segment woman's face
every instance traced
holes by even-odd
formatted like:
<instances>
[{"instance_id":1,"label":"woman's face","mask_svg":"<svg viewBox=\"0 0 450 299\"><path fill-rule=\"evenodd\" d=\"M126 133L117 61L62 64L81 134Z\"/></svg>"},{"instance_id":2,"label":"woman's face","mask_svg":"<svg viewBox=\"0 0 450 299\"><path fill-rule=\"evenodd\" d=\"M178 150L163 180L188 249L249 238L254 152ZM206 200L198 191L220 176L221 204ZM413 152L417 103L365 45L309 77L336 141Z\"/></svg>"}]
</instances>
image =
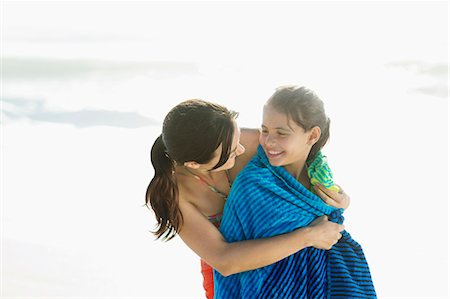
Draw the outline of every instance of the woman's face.
<instances>
[{"instance_id":1,"label":"woman's face","mask_svg":"<svg viewBox=\"0 0 450 299\"><path fill-rule=\"evenodd\" d=\"M240 143L240 129L238 126L236 121L233 121L234 129L233 137L233 141L231 146L230 155L226 163L220 167L211 171L215 172L230 169L234 166L236 157L244 153L245 149ZM222 151L222 144L216 150L214 154L214 158L208 163L202 165L207 169L212 169L219 162Z\"/></svg>"},{"instance_id":2,"label":"woman's face","mask_svg":"<svg viewBox=\"0 0 450 299\"><path fill-rule=\"evenodd\" d=\"M259 141L265 152L272 166L279 166L294 167L299 166L305 162L313 144L315 143L311 135L311 131L306 131L301 127L299 126L286 115L278 111L270 105L264 105L263 118L260 137Z\"/></svg>"}]
</instances>

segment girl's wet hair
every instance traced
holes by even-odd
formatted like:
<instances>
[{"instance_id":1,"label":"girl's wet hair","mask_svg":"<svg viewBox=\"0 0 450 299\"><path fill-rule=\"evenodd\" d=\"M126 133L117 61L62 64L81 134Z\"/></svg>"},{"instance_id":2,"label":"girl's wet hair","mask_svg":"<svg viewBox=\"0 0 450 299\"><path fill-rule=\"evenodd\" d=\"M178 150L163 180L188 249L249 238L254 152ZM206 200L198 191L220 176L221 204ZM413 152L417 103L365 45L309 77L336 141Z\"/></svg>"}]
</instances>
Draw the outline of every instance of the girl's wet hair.
<instances>
[{"instance_id":1,"label":"girl's wet hair","mask_svg":"<svg viewBox=\"0 0 450 299\"><path fill-rule=\"evenodd\" d=\"M216 150L220 145L222 150L219 161L211 170L217 169L226 163L230 155L234 131L234 121L238 114L220 105L202 100L195 99L185 101L172 108L165 118L163 124L162 133L155 141L151 150L151 160L155 173L147 189L145 204L153 209L157 222L157 228L154 234L159 238L170 240L179 232L183 219L179 206L178 197L178 188L175 173L175 165L182 165L186 162L194 161L200 164L209 163L213 158Z\"/></svg>"},{"instance_id":2,"label":"girl's wet hair","mask_svg":"<svg viewBox=\"0 0 450 299\"><path fill-rule=\"evenodd\" d=\"M287 85L277 88L275 92L268 100L266 104L271 106L280 112L285 114L299 126L308 131L317 125L321 130L321 135L319 139L312 147L307 159L307 161L312 160L329 139L329 134L330 120L325 113L323 102L314 91L305 87L293 85Z\"/></svg>"}]
</instances>

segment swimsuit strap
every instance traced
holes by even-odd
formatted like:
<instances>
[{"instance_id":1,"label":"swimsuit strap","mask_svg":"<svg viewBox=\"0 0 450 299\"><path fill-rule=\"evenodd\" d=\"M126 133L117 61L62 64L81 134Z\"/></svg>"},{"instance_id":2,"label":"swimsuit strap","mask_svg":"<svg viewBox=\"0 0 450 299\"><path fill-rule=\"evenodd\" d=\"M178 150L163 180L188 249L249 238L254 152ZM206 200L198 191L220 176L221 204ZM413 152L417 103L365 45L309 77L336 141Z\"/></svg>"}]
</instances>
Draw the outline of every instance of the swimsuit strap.
<instances>
[{"instance_id":1,"label":"swimsuit strap","mask_svg":"<svg viewBox=\"0 0 450 299\"><path fill-rule=\"evenodd\" d=\"M230 188L231 190L232 184L232 183L230 175L228 170L229 169L225 170L228 182Z\"/></svg>"},{"instance_id":2,"label":"swimsuit strap","mask_svg":"<svg viewBox=\"0 0 450 299\"><path fill-rule=\"evenodd\" d=\"M219 190L214 186L210 184L205 180L201 177L193 173L186 167L184 168L195 178L207 186L208 186L211 191L217 194L223 198L226 199L228 195L224 193ZM230 187L231 189L231 179L229 175L228 170L226 170L227 179Z\"/></svg>"}]
</instances>

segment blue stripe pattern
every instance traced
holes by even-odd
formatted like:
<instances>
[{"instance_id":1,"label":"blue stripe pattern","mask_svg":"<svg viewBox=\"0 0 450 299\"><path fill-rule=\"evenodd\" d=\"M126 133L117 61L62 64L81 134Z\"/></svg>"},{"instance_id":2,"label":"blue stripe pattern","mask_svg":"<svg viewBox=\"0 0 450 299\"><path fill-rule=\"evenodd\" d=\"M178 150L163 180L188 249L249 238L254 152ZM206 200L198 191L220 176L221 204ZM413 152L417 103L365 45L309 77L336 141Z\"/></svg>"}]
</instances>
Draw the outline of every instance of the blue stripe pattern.
<instances>
[{"instance_id":1,"label":"blue stripe pattern","mask_svg":"<svg viewBox=\"0 0 450 299\"><path fill-rule=\"evenodd\" d=\"M215 299L250 298L280 298L311 299L322 298L326 299L343 298L347 299L358 298L377 298L367 263L361 247L345 230L341 239L329 251L308 247L274 264L254 270L236 274L225 277L214 270L215 292ZM327 205L318 197L304 187L282 167L272 167L268 161L263 149L259 146L257 154L237 177L226 203L220 229L225 239L229 242L269 237L293 231L295 229L306 226L318 216L328 215L329 219L338 223L343 223L342 210Z\"/></svg>"}]
</instances>

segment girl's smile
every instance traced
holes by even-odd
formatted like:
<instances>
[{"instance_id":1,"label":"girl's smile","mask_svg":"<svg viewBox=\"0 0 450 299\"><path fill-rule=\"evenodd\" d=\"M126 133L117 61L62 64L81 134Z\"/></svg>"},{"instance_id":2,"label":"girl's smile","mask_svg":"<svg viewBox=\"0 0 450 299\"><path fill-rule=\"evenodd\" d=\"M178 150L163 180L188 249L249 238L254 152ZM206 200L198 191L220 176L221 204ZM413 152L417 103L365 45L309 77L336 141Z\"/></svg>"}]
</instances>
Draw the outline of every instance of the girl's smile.
<instances>
[{"instance_id":1,"label":"girl's smile","mask_svg":"<svg viewBox=\"0 0 450 299\"><path fill-rule=\"evenodd\" d=\"M265 105L263 113L263 122L261 128L260 143L264 150L268 158L271 165L276 166L282 166L296 178L303 168L309 153L313 144L317 141L320 136L320 130L311 130L307 131L291 120L289 116L279 111L270 105Z\"/></svg>"}]
</instances>

